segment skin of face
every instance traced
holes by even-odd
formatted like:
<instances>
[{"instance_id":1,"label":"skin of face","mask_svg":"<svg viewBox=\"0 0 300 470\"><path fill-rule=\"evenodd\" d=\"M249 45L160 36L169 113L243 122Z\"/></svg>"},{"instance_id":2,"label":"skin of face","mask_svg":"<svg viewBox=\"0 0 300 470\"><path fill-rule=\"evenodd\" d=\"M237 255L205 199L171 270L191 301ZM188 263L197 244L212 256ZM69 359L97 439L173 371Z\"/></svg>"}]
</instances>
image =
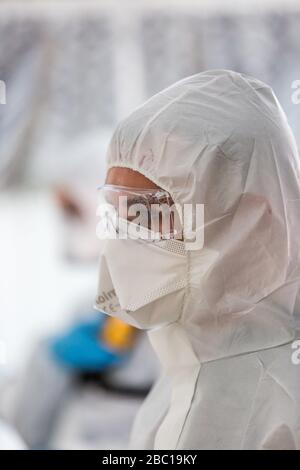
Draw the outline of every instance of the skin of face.
<instances>
[{"instance_id":1,"label":"skin of face","mask_svg":"<svg viewBox=\"0 0 300 470\"><path fill-rule=\"evenodd\" d=\"M106 179L106 184L122 186L134 188L151 189L162 189L150 180L140 173L134 170L127 168L118 167L114 167L109 169Z\"/></svg>"}]
</instances>

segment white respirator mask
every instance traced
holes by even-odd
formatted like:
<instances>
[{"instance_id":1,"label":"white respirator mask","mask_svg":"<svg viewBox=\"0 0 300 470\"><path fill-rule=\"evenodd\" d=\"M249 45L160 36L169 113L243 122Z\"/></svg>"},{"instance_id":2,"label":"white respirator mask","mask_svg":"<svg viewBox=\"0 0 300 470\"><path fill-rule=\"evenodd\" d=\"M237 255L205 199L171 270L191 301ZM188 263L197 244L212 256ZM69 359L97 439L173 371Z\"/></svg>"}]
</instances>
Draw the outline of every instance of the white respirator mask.
<instances>
[{"instance_id":1,"label":"white respirator mask","mask_svg":"<svg viewBox=\"0 0 300 470\"><path fill-rule=\"evenodd\" d=\"M101 244L100 269L99 273L98 292L95 308L110 315L115 316L139 328L151 328L175 321L181 314L185 289L187 285L187 254L183 240L158 238L147 227L139 227L125 219L121 225L119 218L118 223L118 236L113 239L110 235L102 237L100 232ZM101 231L105 225L107 230L107 224L100 223Z\"/></svg>"},{"instance_id":2,"label":"white respirator mask","mask_svg":"<svg viewBox=\"0 0 300 470\"><path fill-rule=\"evenodd\" d=\"M103 240L100 261L100 267L97 298L95 307L99 310L112 316L116 316L133 325L142 328L151 328L175 321L181 315L185 288L187 284L187 255L185 251L183 242L172 240L148 242L143 240L121 239Z\"/></svg>"}]
</instances>

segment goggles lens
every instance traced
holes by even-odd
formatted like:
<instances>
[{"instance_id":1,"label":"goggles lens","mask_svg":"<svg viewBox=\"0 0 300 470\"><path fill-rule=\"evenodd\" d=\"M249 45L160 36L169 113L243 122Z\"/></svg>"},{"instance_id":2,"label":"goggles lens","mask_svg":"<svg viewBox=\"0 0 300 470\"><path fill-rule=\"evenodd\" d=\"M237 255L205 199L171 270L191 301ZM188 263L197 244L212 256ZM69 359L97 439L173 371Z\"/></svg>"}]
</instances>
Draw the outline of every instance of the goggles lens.
<instances>
[{"instance_id":1,"label":"goggles lens","mask_svg":"<svg viewBox=\"0 0 300 470\"><path fill-rule=\"evenodd\" d=\"M98 189L99 193L98 208L97 214L100 218L97 233L103 238L108 238L114 236L114 238L124 237L126 231L129 238L140 238L152 240L173 239L182 239L182 228L180 218L178 212L170 194L166 191L161 189L141 189L118 186L106 184Z\"/></svg>"}]
</instances>

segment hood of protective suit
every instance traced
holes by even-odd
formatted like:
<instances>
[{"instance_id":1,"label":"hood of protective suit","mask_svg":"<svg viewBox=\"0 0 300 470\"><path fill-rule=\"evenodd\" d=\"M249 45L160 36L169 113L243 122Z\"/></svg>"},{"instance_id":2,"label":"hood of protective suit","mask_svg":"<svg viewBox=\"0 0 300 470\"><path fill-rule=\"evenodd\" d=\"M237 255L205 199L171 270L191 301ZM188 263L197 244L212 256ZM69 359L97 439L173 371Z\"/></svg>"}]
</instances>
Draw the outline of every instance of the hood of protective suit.
<instances>
[{"instance_id":1,"label":"hood of protective suit","mask_svg":"<svg viewBox=\"0 0 300 470\"><path fill-rule=\"evenodd\" d=\"M155 95L119 124L112 138L108 153L108 167L126 167L138 171L170 193L176 204L204 204L204 246L200 249L187 251L186 281L180 301L180 315L173 314L174 304L159 299L161 307L158 315L165 324L150 331L149 337L161 361L165 374L146 401L135 424L133 446L145 448L276 448L278 441L283 448L300 447L300 424L299 377L290 360L291 343L296 336L298 318L296 303L299 286L299 226L300 222L299 160L294 139L285 116L271 88L257 79L227 70L212 70L186 78ZM144 319L137 309L134 321L144 327Z\"/></svg>"},{"instance_id":2,"label":"hood of protective suit","mask_svg":"<svg viewBox=\"0 0 300 470\"><path fill-rule=\"evenodd\" d=\"M137 170L169 192L176 203L204 204L204 247L200 250L189 250L188 285L180 318L175 320L181 322L199 356L205 360L276 345L288 341L294 334L294 308L299 276L299 260L298 223L300 214L299 163L296 146L285 116L271 88L258 80L229 70L212 70L194 75L178 82L154 96L119 124L110 144L108 155L108 167L121 166ZM170 322L170 313L161 311L161 316L167 315ZM203 274L203 258L206 267Z\"/></svg>"}]
</instances>

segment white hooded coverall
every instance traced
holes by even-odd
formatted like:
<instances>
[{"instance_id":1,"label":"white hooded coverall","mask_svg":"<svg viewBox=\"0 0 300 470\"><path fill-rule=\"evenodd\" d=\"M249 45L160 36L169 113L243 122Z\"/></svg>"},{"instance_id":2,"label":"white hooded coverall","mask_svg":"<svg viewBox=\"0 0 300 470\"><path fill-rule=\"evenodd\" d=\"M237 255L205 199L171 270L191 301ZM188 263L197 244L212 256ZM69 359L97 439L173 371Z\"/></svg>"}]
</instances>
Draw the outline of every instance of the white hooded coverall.
<instances>
[{"instance_id":1,"label":"white hooded coverall","mask_svg":"<svg viewBox=\"0 0 300 470\"><path fill-rule=\"evenodd\" d=\"M155 95L119 124L112 138L108 152L108 167L125 167L138 171L169 192L176 203L204 204L204 246L200 250L188 250L171 272L166 272L156 281L163 285L165 277L178 276L173 288L148 297L152 302L140 302L118 315L138 327L149 329L149 337L162 365L162 374L145 401L137 417L132 434L132 447L148 449L300 449L300 363L299 307L297 300L300 278L300 210L299 159L294 139L285 115L270 87L255 78L227 70L210 70L184 79ZM134 258L122 266L121 281L131 289L135 282L137 296L153 266L139 257L137 251L138 264ZM119 262L119 256L116 250L115 259ZM110 274L116 276L108 264ZM145 276L139 270L142 264Z\"/></svg>"}]
</instances>

